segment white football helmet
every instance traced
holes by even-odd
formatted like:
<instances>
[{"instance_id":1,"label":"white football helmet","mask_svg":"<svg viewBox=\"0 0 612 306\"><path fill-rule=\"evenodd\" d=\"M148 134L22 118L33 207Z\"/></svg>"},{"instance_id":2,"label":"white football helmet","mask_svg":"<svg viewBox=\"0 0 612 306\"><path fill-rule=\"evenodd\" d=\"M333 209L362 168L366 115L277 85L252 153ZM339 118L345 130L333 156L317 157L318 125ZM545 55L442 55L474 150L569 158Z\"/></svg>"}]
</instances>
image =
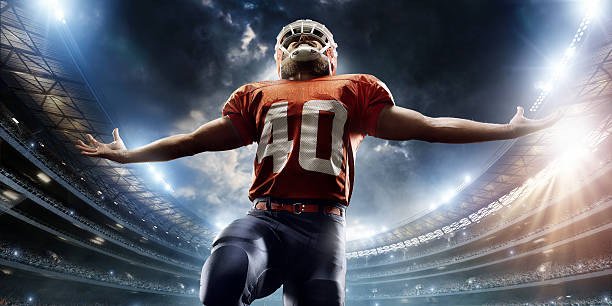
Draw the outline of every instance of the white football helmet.
<instances>
[{"instance_id":1,"label":"white football helmet","mask_svg":"<svg viewBox=\"0 0 612 306\"><path fill-rule=\"evenodd\" d=\"M282 80L281 65L286 56L294 58L297 61L305 61L312 60L317 56L323 57L328 61L329 71L329 75L335 75L337 64L337 44L334 42L332 33L322 24L312 20L306 19L295 21L284 27L277 36L277 42L275 48L276 51L275 56L277 67L277 73ZM289 53L287 49L291 43L299 40L303 35L311 36L319 41L323 46L320 51L312 47L301 46Z\"/></svg>"}]
</instances>

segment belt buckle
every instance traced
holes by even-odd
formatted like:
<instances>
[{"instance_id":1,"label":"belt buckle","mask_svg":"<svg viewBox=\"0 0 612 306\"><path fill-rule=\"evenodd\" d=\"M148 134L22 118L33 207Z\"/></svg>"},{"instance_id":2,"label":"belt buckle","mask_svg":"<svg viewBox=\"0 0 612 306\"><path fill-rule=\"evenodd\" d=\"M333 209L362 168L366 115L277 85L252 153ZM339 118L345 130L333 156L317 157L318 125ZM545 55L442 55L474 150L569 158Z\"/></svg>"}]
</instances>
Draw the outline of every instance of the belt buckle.
<instances>
[{"instance_id":1,"label":"belt buckle","mask_svg":"<svg viewBox=\"0 0 612 306\"><path fill-rule=\"evenodd\" d=\"M294 203L296 204L292 204L294 208L293 213L298 215L304 212L305 206L305 204L301 203ZM298 207L302 208L298 211Z\"/></svg>"}]
</instances>

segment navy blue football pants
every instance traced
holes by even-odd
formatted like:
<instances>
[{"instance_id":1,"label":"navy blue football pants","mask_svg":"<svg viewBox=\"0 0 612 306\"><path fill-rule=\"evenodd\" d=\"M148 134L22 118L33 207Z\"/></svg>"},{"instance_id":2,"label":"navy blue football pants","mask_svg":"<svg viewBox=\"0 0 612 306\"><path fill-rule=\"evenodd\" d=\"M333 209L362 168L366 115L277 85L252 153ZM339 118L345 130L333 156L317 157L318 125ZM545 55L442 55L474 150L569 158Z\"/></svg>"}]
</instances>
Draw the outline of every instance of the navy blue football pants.
<instances>
[{"instance_id":1,"label":"navy blue football pants","mask_svg":"<svg viewBox=\"0 0 612 306\"><path fill-rule=\"evenodd\" d=\"M200 299L205 306L238 306L251 304L254 300L271 294L283 284L283 301L285 306L325 305L345 305L345 279L346 269L345 246L345 218L341 216L320 212L296 214L284 211L268 211L251 209L245 217L236 220L226 227L214 240L210 255L203 267L201 276Z\"/></svg>"}]
</instances>

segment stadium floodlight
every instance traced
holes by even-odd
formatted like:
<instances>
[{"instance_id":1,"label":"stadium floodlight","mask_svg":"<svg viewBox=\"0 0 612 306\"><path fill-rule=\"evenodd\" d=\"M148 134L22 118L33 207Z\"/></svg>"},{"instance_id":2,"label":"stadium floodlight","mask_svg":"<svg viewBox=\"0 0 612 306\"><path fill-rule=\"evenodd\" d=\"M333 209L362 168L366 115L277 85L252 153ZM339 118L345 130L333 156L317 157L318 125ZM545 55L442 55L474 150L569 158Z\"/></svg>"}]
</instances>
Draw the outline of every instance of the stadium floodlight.
<instances>
[{"instance_id":1,"label":"stadium floodlight","mask_svg":"<svg viewBox=\"0 0 612 306\"><path fill-rule=\"evenodd\" d=\"M14 201L18 200L19 198L19 194L13 191L9 190L4 190L2 193L4 196Z\"/></svg>"},{"instance_id":2,"label":"stadium floodlight","mask_svg":"<svg viewBox=\"0 0 612 306\"><path fill-rule=\"evenodd\" d=\"M15 121L15 124L19 124L19 121L15 118L13 117L11 118L14 123Z\"/></svg>"},{"instance_id":3,"label":"stadium floodlight","mask_svg":"<svg viewBox=\"0 0 612 306\"><path fill-rule=\"evenodd\" d=\"M599 8L600 10L599 4L599 0L583 0L582 3L584 14L586 18L591 19L595 18L598 16Z\"/></svg>"},{"instance_id":4,"label":"stadium floodlight","mask_svg":"<svg viewBox=\"0 0 612 306\"><path fill-rule=\"evenodd\" d=\"M19 253L16 249L13 253L14 256L18 257L19 255Z\"/></svg>"},{"instance_id":5,"label":"stadium floodlight","mask_svg":"<svg viewBox=\"0 0 612 306\"><path fill-rule=\"evenodd\" d=\"M451 200L456 194L455 190L449 189L445 194L443 197L443 202L445 203Z\"/></svg>"},{"instance_id":6,"label":"stadium floodlight","mask_svg":"<svg viewBox=\"0 0 612 306\"><path fill-rule=\"evenodd\" d=\"M89 240L89 241L93 243L98 245L102 245L104 242L104 240L103 239L99 237L96 237Z\"/></svg>"},{"instance_id":7,"label":"stadium floodlight","mask_svg":"<svg viewBox=\"0 0 612 306\"><path fill-rule=\"evenodd\" d=\"M550 91L552 88L552 82L548 81L539 81L538 83L537 81L534 87L539 90L546 91Z\"/></svg>"},{"instance_id":8,"label":"stadium floodlight","mask_svg":"<svg viewBox=\"0 0 612 306\"><path fill-rule=\"evenodd\" d=\"M566 68L565 61L561 60L563 61L557 63L552 66L552 74L554 78L558 78L564 75L564 73L566 70Z\"/></svg>"},{"instance_id":9,"label":"stadium floodlight","mask_svg":"<svg viewBox=\"0 0 612 306\"><path fill-rule=\"evenodd\" d=\"M118 223L114 224L117 225L115 226L121 229L125 228L124 227L124 226Z\"/></svg>"},{"instance_id":10,"label":"stadium floodlight","mask_svg":"<svg viewBox=\"0 0 612 306\"><path fill-rule=\"evenodd\" d=\"M148 170L152 173L155 180L156 181L163 185L165 190L171 192L173 191L173 189L165 180L161 172L160 173L157 169L150 165L148 165Z\"/></svg>"},{"instance_id":11,"label":"stadium floodlight","mask_svg":"<svg viewBox=\"0 0 612 306\"><path fill-rule=\"evenodd\" d=\"M557 64L553 66L552 77L550 81L539 86L535 87L540 90L540 93L535 101L530 108L531 113L538 111L541 105L562 75L565 71L570 62L576 52L576 48L583 43L587 29L591 20L601 8L599 8L599 0L582 0L583 10L583 18L569 46L566 50L561 60ZM549 82L550 85L546 84Z\"/></svg>"},{"instance_id":12,"label":"stadium floodlight","mask_svg":"<svg viewBox=\"0 0 612 306\"><path fill-rule=\"evenodd\" d=\"M59 21L65 24L66 22L64 10L62 8L58 0L43 0L43 4L45 5L48 10L50 10L54 17Z\"/></svg>"},{"instance_id":13,"label":"stadium floodlight","mask_svg":"<svg viewBox=\"0 0 612 306\"><path fill-rule=\"evenodd\" d=\"M59 8L55 10L55 16L59 21L63 21L65 20L64 17L64 13L62 9L60 8Z\"/></svg>"},{"instance_id":14,"label":"stadium floodlight","mask_svg":"<svg viewBox=\"0 0 612 306\"><path fill-rule=\"evenodd\" d=\"M465 183L467 183L471 182L471 176L469 175L465 175L464 179Z\"/></svg>"},{"instance_id":15,"label":"stadium floodlight","mask_svg":"<svg viewBox=\"0 0 612 306\"><path fill-rule=\"evenodd\" d=\"M33 301L33 297L29 296L31 297L28 297L28 302L32 302Z\"/></svg>"}]
</instances>

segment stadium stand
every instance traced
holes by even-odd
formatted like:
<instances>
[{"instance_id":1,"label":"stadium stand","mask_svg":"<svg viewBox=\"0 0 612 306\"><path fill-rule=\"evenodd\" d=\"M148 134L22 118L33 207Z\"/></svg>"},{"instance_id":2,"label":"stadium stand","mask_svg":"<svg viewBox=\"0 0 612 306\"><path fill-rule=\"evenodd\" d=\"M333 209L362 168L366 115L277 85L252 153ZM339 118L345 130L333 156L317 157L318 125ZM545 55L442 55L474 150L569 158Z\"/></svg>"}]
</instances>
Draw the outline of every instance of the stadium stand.
<instances>
[{"instance_id":1,"label":"stadium stand","mask_svg":"<svg viewBox=\"0 0 612 306\"><path fill-rule=\"evenodd\" d=\"M0 305L116 305L135 304L158 305L196 305L199 272L216 231L168 193L148 186L137 167L81 158L71 150L72 141L88 133L107 141L113 125L101 106L102 94L88 81L80 66L85 65L69 35L60 25L44 32L44 25L31 14L27 1L0 1L2 34L0 40L0 192ZM490 305L610 305L612 296L612 197L610 186L612 179L612 99L612 35L603 26L571 44L581 52L566 86L538 98L531 110L538 116L543 98L556 100L568 111L558 128L505 143L471 183L463 186L449 202L411 217L379 235L347 242L347 305L403 305L407 304ZM567 128L582 120L588 131L580 142L556 144ZM278 292L265 305L282 305ZM588 22L583 21L577 34L581 38Z\"/></svg>"}]
</instances>

